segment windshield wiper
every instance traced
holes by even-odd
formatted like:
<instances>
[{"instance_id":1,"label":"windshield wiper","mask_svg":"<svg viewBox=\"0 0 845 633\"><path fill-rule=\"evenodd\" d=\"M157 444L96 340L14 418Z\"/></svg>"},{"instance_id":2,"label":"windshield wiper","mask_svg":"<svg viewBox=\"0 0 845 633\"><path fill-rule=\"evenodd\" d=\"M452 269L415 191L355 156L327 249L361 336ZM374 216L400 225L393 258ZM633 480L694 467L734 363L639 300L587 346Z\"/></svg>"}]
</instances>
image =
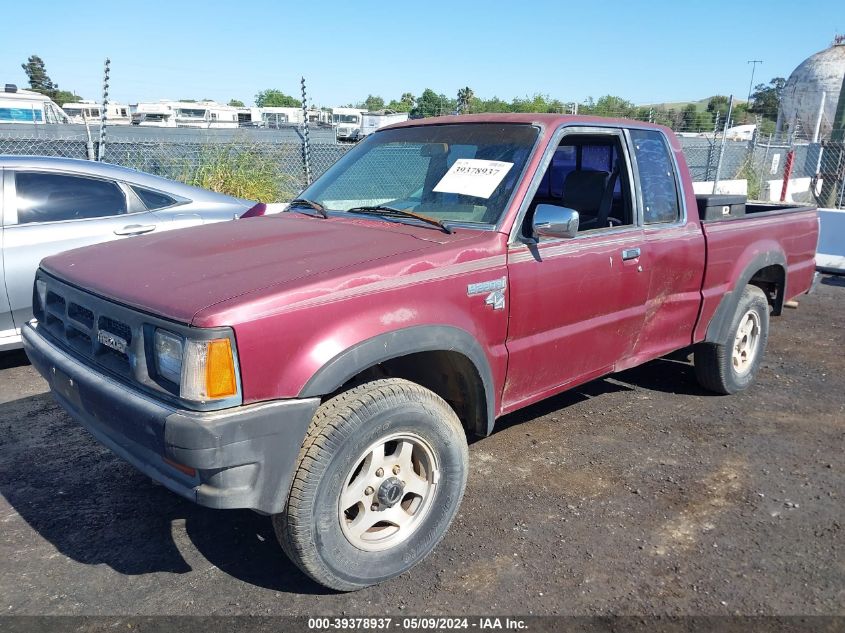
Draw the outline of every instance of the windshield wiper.
<instances>
[{"instance_id":1,"label":"windshield wiper","mask_svg":"<svg viewBox=\"0 0 845 633\"><path fill-rule=\"evenodd\" d=\"M451 234L453 231L438 219L409 211L384 205L374 205L372 206L360 206L351 208L347 210L348 213L378 215L378 216L400 218L408 218L415 219L424 223L435 226L443 230L446 234Z\"/></svg>"},{"instance_id":2,"label":"windshield wiper","mask_svg":"<svg viewBox=\"0 0 845 633\"><path fill-rule=\"evenodd\" d=\"M297 198L289 202L288 207L289 209L295 207L306 207L312 209L318 213L318 216L325 219L329 217L323 205L311 200L303 198ZM314 217L313 214L305 214Z\"/></svg>"}]
</instances>

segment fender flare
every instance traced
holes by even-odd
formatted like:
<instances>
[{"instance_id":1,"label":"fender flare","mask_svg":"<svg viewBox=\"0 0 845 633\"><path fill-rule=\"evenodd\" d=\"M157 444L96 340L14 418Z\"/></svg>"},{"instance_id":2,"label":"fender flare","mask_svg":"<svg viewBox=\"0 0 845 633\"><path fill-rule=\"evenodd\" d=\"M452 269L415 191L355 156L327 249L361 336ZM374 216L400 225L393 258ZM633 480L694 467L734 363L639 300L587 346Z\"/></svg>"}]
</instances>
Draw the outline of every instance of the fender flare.
<instances>
[{"instance_id":1,"label":"fender flare","mask_svg":"<svg viewBox=\"0 0 845 633\"><path fill-rule=\"evenodd\" d=\"M784 253L773 250L759 253L747 264L738 278L734 288L723 296L708 326L704 341L711 343L719 343L724 341L732 321L743 290L755 274L764 268L774 265L780 265L784 271L784 287L781 293L781 299L786 296L786 272L787 264Z\"/></svg>"},{"instance_id":2,"label":"fender flare","mask_svg":"<svg viewBox=\"0 0 845 633\"><path fill-rule=\"evenodd\" d=\"M421 325L401 329L381 334L358 343L338 354L321 367L307 382L297 396L301 398L323 396L335 391L359 373L382 362L410 354L429 351L452 351L464 355L474 366L481 380L486 408L481 420L486 423L486 428L474 428L477 433L488 435L492 432L495 418L495 394L492 370L482 347L472 334L458 327L439 325Z\"/></svg>"}]
</instances>

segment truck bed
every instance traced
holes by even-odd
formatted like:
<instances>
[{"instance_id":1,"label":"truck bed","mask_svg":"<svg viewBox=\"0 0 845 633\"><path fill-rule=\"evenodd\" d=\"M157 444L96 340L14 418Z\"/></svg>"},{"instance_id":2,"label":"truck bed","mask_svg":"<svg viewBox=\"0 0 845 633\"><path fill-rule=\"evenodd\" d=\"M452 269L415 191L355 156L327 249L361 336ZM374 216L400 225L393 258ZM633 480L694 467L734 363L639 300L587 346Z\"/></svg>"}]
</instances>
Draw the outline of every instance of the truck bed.
<instances>
[{"instance_id":1,"label":"truck bed","mask_svg":"<svg viewBox=\"0 0 845 633\"><path fill-rule=\"evenodd\" d=\"M755 203L745 205L745 214L718 220L706 220L701 223L706 245L706 264L704 281L702 287L702 307L696 334L697 341L703 337L703 325L709 323L723 295L732 291L737 284L744 284L743 272L755 261L758 267L784 265L787 271L784 295L776 305L808 291L813 281L818 231L818 214L816 208L798 205ZM776 306L775 313L780 313Z\"/></svg>"},{"instance_id":2,"label":"truck bed","mask_svg":"<svg viewBox=\"0 0 845 633\"><path fill-rule=\"evenodd\" d=\"M709 223L721 221L745 219L751 217L758 218L764 215L769 216L808 211L814 211L815 207L797 204L758 202L748 202L746 196L717 194L698 194L696 200L700 220L704 223Z\"/></svg>"}]
</instances>

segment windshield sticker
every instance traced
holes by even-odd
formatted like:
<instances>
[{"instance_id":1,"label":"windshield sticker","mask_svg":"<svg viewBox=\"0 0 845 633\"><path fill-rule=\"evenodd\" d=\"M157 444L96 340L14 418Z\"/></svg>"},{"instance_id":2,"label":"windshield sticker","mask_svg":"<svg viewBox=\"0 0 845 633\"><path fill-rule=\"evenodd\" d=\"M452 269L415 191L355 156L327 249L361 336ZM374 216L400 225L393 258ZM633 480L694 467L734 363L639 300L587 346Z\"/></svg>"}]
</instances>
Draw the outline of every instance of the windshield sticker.
<instances>
[{"instance_id":1,"label":"windshield sticker","mask_svg":"<svg viewBox=\"0 0 845 633\"><path fill-rule=\"evenodd\" d=\"M458 159L433 189L436 192L461 194L486 199L490 197L512 167L513 163L509 162L474 159Z\"/></svg>"}]
</instances>

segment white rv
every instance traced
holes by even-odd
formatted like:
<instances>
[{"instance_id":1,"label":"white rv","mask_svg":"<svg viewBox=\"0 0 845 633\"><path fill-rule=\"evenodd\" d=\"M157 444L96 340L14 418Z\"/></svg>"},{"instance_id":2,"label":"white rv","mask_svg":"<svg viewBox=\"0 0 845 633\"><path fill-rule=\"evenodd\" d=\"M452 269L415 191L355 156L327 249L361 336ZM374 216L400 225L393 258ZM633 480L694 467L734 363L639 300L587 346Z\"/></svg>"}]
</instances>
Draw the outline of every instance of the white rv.
<instances>
[{"instance_id":1,"label":"white rv","mask_svg":"<svg viewBox=\"0 0 845 633\"><path fill-rule=\"evenodd\" d=\"M95 123L100 120L101 112L101 105L93 101L84 100L79 102L63 104L62 109L68 117L71 123L82 124L86 122L91 123ZM131 121L129 105L111 102L107 104L106 115L107 122L112 125L129 125Z\"/></svg>"},{"instance_id":2,"label":"white rv","mask_svg":"<svg viewBox=\"0 0 845 633\"><path fill-rule=\"evenodd\" d=\"M385 126L405 121L409 119L409 113L405 112L395 112L391 110L379 110L381 111L367 112L362 115L362 136L368 135Z\"/></svg>"},{"instance_id":3,"label":"white rv","mask_svg":"<svg viewBox=\"0 0 845 633\"><path fill-rule=\"evenodd\" d=\"M138 103L130 106L131 110L132 124L147 127L176 127L175 113L171 106L171 102L165 101L160 102L142 103Z\"/></svg>"},{"instance_id":4,"label":"white rv","mask_svg":"<svg viewBox=\"0 0 845 633\"><path fill-rule=\"evenodd\" d=\"M237 128L239 124L239 109L231 106L219 104L213 101L193 102L178 102L166 100L151 103L138 103L132 107L132 123L139 126L197 128Z\"/></svg>"},{"instance_id":5,"label":"white rv","mask_svg":"<svg viewBox=\"0 0 845 633\"><path fill-rule=\"evenodd\" d=\"M0 124L7 123L14 123L35 125L42 124L52 124L69 123L68 117L48 96L32 91L19 89L13 84L6 84L3 91L0 95Z\"/></svg>"},{"instance_id":6,"label":"white rv","mask_svg":"<svg viewBox=\"0 0 845 633\"><path fill-rule=\"evenodd\" d=\"M238 108L217 103L213 101L204 101L202 102L180 102L172 104L175 114L176 127L205 128L238 128Z\"/></svg>"},{"instance_id":7,"label":"white rv","mask_svg":"<svg viewBox=\"0 0 845 633\"><path fill-rule=\"evenodd\" d=\"M332 123L336 131L336 136L338 140L357 140L362 137L362 115L368 111L366 109L352 108L332 108Z\"/></svg>"}]
</instances>

